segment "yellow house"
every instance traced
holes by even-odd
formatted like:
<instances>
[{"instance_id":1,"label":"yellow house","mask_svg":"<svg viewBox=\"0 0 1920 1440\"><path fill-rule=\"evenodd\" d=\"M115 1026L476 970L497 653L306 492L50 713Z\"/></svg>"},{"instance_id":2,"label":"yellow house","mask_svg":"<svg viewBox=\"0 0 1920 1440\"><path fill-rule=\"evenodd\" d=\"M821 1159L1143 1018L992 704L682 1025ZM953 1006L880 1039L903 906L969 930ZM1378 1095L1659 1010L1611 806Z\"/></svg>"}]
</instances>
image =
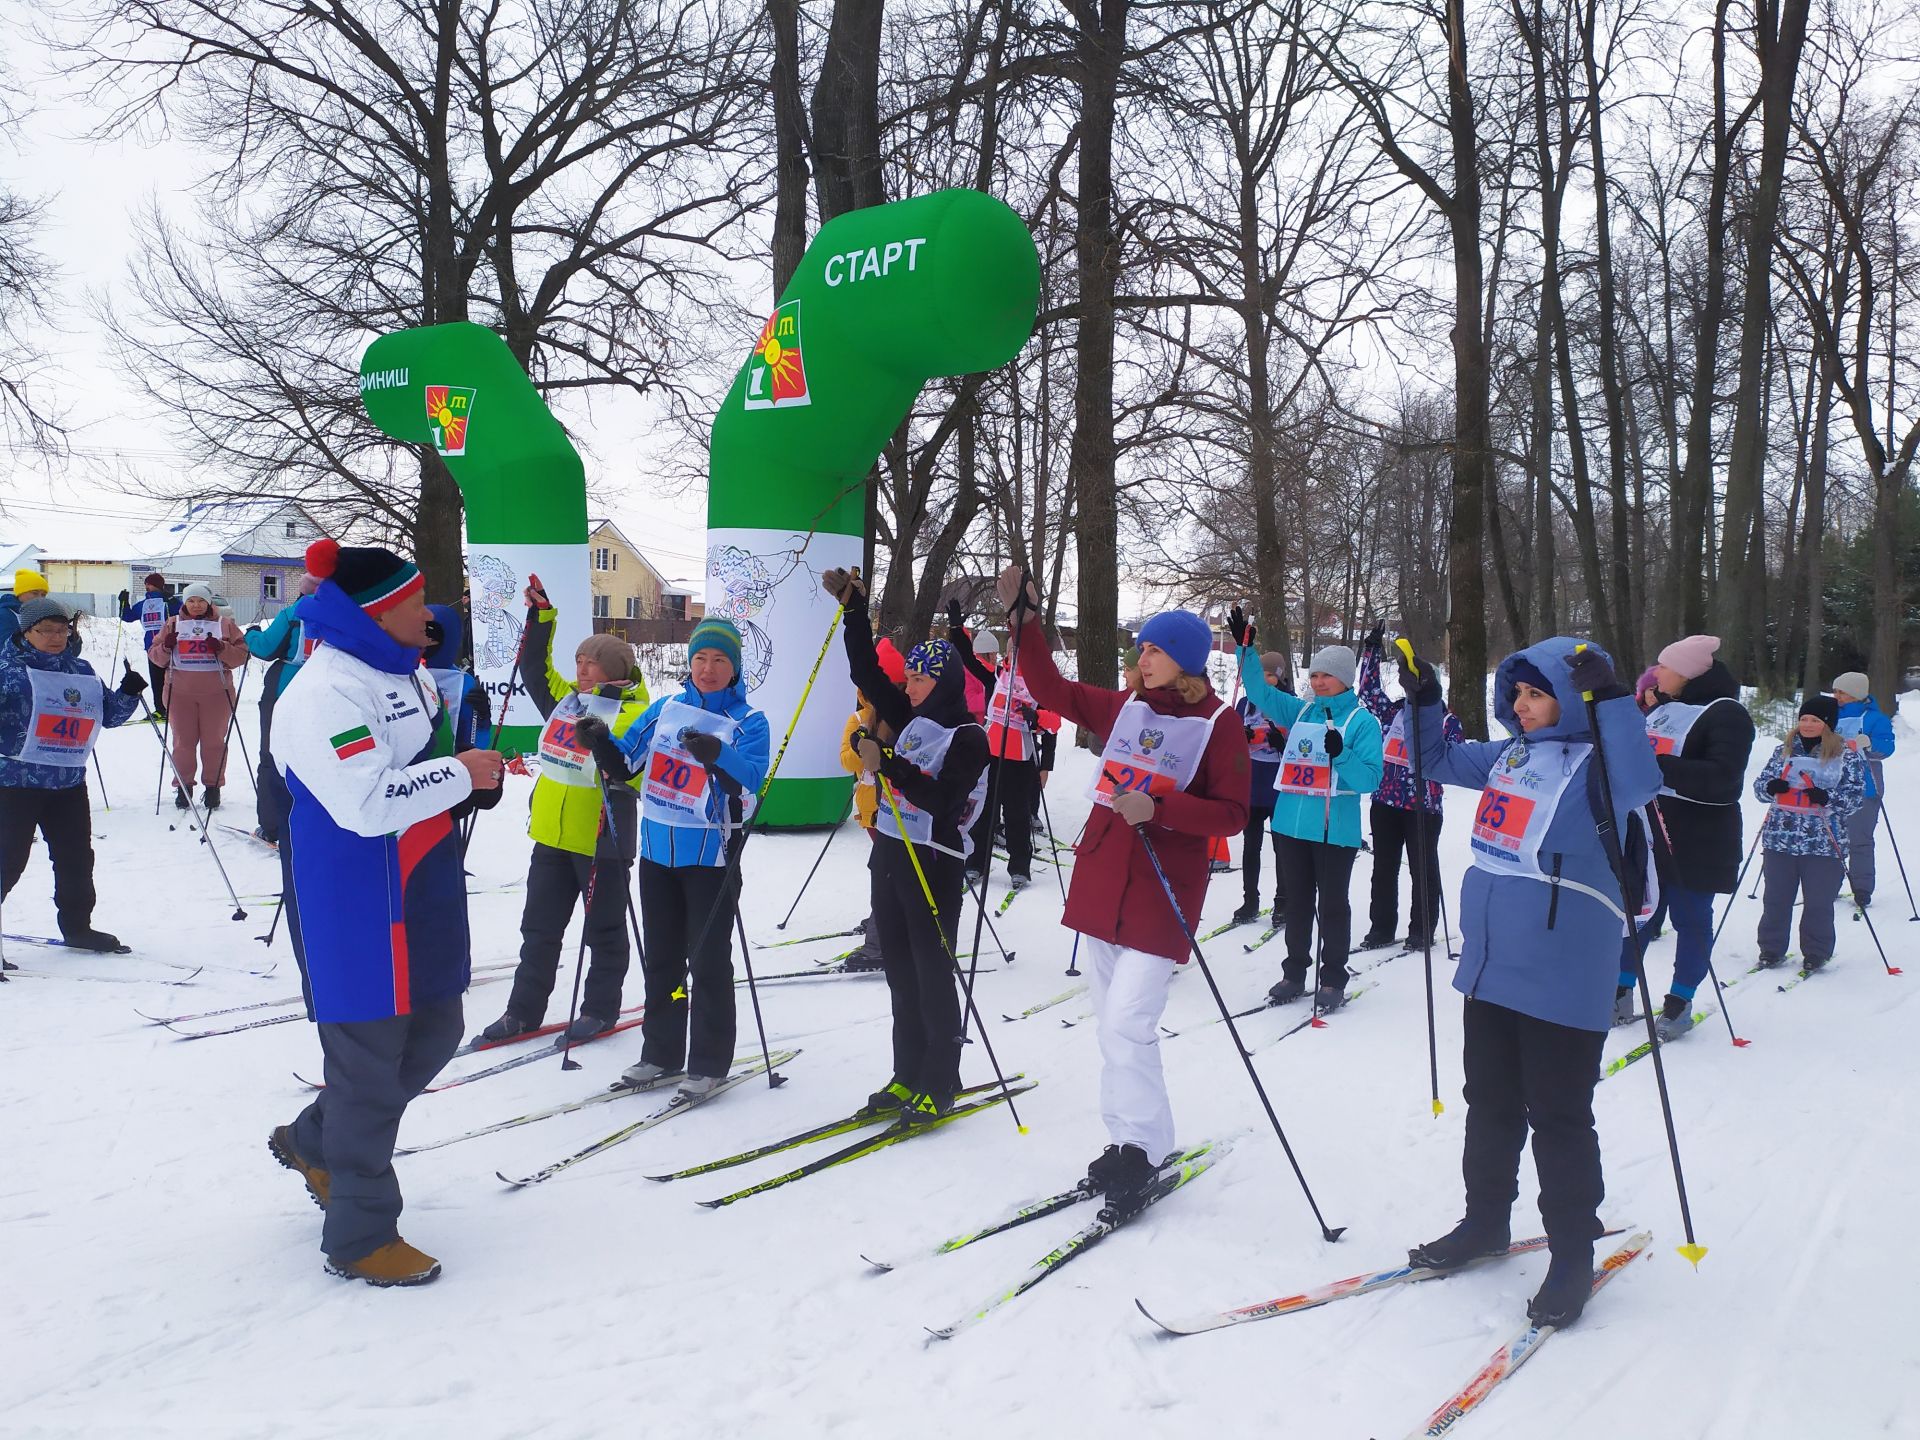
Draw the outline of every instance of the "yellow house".
<instances>
[{"instance_id":1,"label":"yellow house","mask_svg":"<svg viewBox=\"0 0 1920 1440\"><path fill-rule=\"evenodd\" d=\"M610 520L590 521L589 570L595 631L623 628L622 622L687 617L690 592L670 584Z\"/></svg>"}]
</instances>

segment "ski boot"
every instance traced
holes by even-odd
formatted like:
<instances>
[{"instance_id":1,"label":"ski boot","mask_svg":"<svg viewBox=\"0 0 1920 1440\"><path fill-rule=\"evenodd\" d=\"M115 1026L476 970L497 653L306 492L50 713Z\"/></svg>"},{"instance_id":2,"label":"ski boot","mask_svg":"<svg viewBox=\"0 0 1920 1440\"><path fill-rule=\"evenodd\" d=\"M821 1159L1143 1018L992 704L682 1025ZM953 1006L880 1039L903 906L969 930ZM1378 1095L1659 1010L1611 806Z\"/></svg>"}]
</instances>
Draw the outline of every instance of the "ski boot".
<instances>
[{"instance_id":1,"label":"ski boot","mask_svg":"<svg viewBox=\"0 0 1920 1440\"><path fill-rule=\"evenodd\" d=\"M1818 957L1808 956L1803 962L1802 970L1804 974L1810 975L1820 972L1828 963L1831 958L1830 956L1822 956Z\"/></svg>"},{"instance_id":2,"label":"ski boot","mask_svg":"<svg viewBox=\"0 0 1920 1440\"><path fill-rule=\"evenodd\" d=\"M604 1034L613 1029L617 1023L617 1018L582 1012L567 1027L563 1035L566 1040L576 1043Z\"/></svg>"},{"instance_id":3,"label":"ski boot","mask_svg":"<svg viewBox=\"0 0 1920 1440\"><path fill-rule=\"evenodd\" d=\"M616 1088L627 1089L646 1089L655 1087L680 1073L679 1068L670 1069L655 1063L643 1060L625 1069Z\"/></svg>"},{"instance_id":4,"label":"ski boot","mask_svg":"<svg viewBox=\"0 0 1920 1440\"><path fill-rule=\"evenodd\" d=\"M1691 1001L1668 993L1664 998L1660 1015L1655 1019L1655 1031L1658 1042L1663 1044L1677 1039L1692 1029L1695 1023L1690 1008Z\"/></svg>"},{"instance_id":5,"label":"ski boot","mask_svg":"<svg viewBox=\"0 0 1920 1440\"><path fill-rule=\"evenodd\" d=\"M1153 1183L1159 1171L1140 1146L1129 1144L1119 1147L1102 1188L1107 1199L1098 1216L1111 1224L1130 1218L1144 1208L1151 1196Z\"/></svg>"},{"instance_id":6,"label":"ski boot","mask_svg":"<svg viewBox=\"0 0 1920 1440\"><path fill-rule=\"evenodd\" d=\"M100 953L114 953L126 949L118 937L110 933L94 929L90 925L70 932L62 930L64 944L69 948Z\"/></svg>"},{"instance_id":7,"label":"ski boot","mask_svg":"<svg viewBox=\"0 0 1920 1440\"><path fill-rule=\"evenodd\" d=\"M1612 1015L1612 1026L1617 1027L1632 1023L1640 1017L1635 1005L1635 989L1630 986L1617 986Z\"/></svg>"},{"instance_id":8,"label":"ski boot","mask_svg":"<svg viewBox=\"0 0 1920 1440\"><path fill-rule=\"evenodd\" d=\"M706 1076L689 1073L683 1077L676 1091L676 1099L685 1102L704 1100L713 1094L722 1082L723 1076Z\"/></svg>"},{"instance_id":9,"label":"ski boot","mask_svg":"<svg viewBox=\"0 0 1920 1440\"><path fill-rule=\"evenodd\" d=\"M1347 992L1341 987L1325 986L1316 989L1314 1004L1318 1014L1327 1015L1343 1007L1347 1000Z\"/></svg>"},{"instance_id":10,"label":"ski boot","mask_svg":"<svg viewBox=\"0 0 1920 1440\"><path fill-rule=\"evenodd\" d=\"M894 1079L881 1089L871 1093L862 1109L863 1114L877 1115L898 1114L913 1102L914 1096L909 1087Z\"/></svg>"},{"instance_id":11,"label":"ski boot","mask_svg":"<svg viewBox=\"0 0 1920 1440\"><path fill-rule=\"evenodd\" d=\"M342 1261L329 1256L324 1265L328 1272L342 1278L359 1279L371 1285L383 1288L422 1285L436 1279L441 1272L441 1263L396 1237L367 1256L355 1261Z\"/></svg>"},{"instance_id":12,"label":"ski boot","mask_svg":"<svg viewBox=\"0 0 1920 1440\"><path fill-rule=\"evenodd\" d=\"M493 1022L484 1027L477 1038L486 1042L501 1042L511 1040L537 1028L537 1022L525 1019L508 1010Z\"/></svg>"},{"instance_id":13,"label":"ski boot","mask_svg":"<svg viewBox=\"0 0 1920 1440\"><path fill-rule=\"evenodd\" d=\"M1408 1263L1413 1266L1443 1273L1457 1270L1482 1257L1503 1254L1510 1246L1510 1225L1504 1221L1464 1219L1447 1235L1408 1251Z\"/></svg>"},{"instance_id":14,"label":"ski boot","mask_svg":"<svg viewBox=\"0 0 1920 1440\"><path fill-rule=\"evenodd\" d=\"M1785 956L1781 954L1772 954L1763 951L1758 957L1756 964L1756 969L1773 969L1784 963Z\"/></svg>"},{"instance_id":15,"label":"ski boot","mask_svg":"<svg viewBox=\"0 0 1920 1440\"><path fill-rule=\"evenodd\" d=\"M291 1126L278 1126L270 1133L268 1144L270 1154L284 1167L293 1171L301 1177L314 1204L323 1211L327 1209L330 1196L330 1172L312 1164L298 1154L293 1145Z\"/></svg>"},{"instance_id":16,"label":"ski boot","mask_svg":"<svg viewBox=\"0 0 1920 1440\"><path fill-rule=\"evenodd\" d=\"M843 969L849 973L860 972L869 972L883 967L883 958L876 943L864 943L845 955L841 962Z\"/></svg>"},{"instance_id":17,"label":"ski boot","mask_svg":"<svg viewBox=\"0 0 1920 1440\"><path fill-rule=\"evenodd\" d=\"M1286 977L1272 986L1268 993L1268 1004L1276 1006L1291 1003L1305 996L1306 988L1304 980Z\"/></svg>"},{"instance_id":18,"label":"ski boot","mask_svg":"<svg viewBox=\"0 0 1920 1440\"><path fill-rule=\"evenodd\" d=\"M191 786L183 787L176 785L174 799L175 808L182 811L189 811L191 804Z\"/></svg>"},{"instance_id":19,"label":"ski boot","mask_svg":"<svg viewBox=\"0 0 1920 1440\"><path fill-rule=\"evenodd\" d=\"M204 787L203 796L203 807L210 812L219 808L221 803L221 786L211 784Z\"/></svg>"},{"instance_id":20,"label":"ski boot","mask_svg":"<svg viewBox=\"0 0 1920 1440\"><path fill-rule=\"evenodd\" d=\"M1009 879L1010 888L1014 891L1022 891L1030 885L1031 881L1030 876L1023 874L1010 874Z\"/></svg>"},{"instance_id":21,"label":"ski boot","mask_svg":"<svg viewBox=\"0 0 1920 1440\"><path fill-rule=\"evenodd\" d=\"M1259 918L1260 908L1256 899L1248 899L1232 914L1230 923L1236 926L1253 922Z\"/></svg>"},{"instance_id":22,"label":"ski boot","mask_svg":"<svg viewBox=\"0 0 1920 1440\"><path fill-rule=\"evenodd\" d=\"M1355 948L1357 953L1395 946L1398 938L1389 931L1370 929Z\"/></svg>"},{"instance_id":23,"label":"ski boot","mask_svg":"<svg viewBox=\"0 0 1920 1440\"><path fill-rule=\"evenodd\" d=\"M1590 1244L1571 1250L1553 1252L1546 1279L1527 1306L1528 1317L1536 1326L1565 1328L1579 1319L1592 1292L1593 1250Z\"/></svg>"},{"instance_id":24,"label":"ski boot","mask_svg":"<svg viewBox=\"0 0 1920 1440\"><path fill-rule=\"evenodd\" d=\"M915 1094L901 1108L901 1122L910 1127L936 1123L951 1114L955 1104L953 1094L923 1091Z\"/></svg>"}]
</instances>

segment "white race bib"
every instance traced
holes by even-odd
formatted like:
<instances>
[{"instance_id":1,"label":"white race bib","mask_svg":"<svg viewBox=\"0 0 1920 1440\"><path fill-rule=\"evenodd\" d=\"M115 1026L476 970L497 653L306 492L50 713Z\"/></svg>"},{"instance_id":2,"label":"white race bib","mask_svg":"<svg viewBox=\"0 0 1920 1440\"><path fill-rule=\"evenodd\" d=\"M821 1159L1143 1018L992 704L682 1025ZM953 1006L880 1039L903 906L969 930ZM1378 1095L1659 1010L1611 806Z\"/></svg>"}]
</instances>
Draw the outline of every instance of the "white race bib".
<instances>
[{"instance_id":1,"label":"white race bib","mask_svg":"<svg viewBox=\"0 0 1920 1440\"><path fill-rule=\"evenodd\" d=\"M140 622L149 640L163 628L168 617L168 602L163 596L149 595L141 602Z\"/></svg>"},{"instance_id":2,"label":"white race bib","mask_svg":"<svg viewBox=\"0 0 1920 1440\"><path fill-rule=\"evenodd\" d=\"M1086 791L1093 803L1110 808L1116 790L1131 790L1157 796L1185 790L1197 773L1216 720L1228 707L1222 701L1210 715L1173 717L1158 714L1136 696L1125 702L1110 732L1098 770Z\"/></svg>"},{"instance_id":3,"label":"white race bib","mask_svg":"<svg viewBox=\"0 0 1920 1440\"><path fill-rule=\"evenodd\" d=\"M1316 721L1303 718L1295 722L1288 734L1275 787L1280 793L1325 798L1333 796L1339 789L1331 757L1327 751L1325 740L1329 725L1325 720ZM1352 715L1338 727L1344 740Z\"/></svg>"},{"instance_id":4,"label":"white race bib","mask_svg":"<svg viewBox=\"0 0 1920 1440\"><path fill-rule=\"evenodd\" d=\"M174 668L189 672L219 671L222 667L220 657L222 622L213 615L202 619L191 619L182 614L176 621L176 642L171 662Z\"/></svg>"},{"instance_id":5,"label":"white race bib","mask_svg":"<svg viewBox=\"0 0 1920 1440\"><path fill-rule=\"evenodd\" d=\"M71 768L84 767L103 723L104 686L98 677L29 669L33 704L28 718L25 739L17 758L22 762Z\"/></svg>"},{"instance_id":6,"label":"white race bib","mask_svg":"<svg viewBox=\"0 0 1920 1440\"><path fill-rule=\"evenodd\" d=\"M1411 769L1411 762L1406 725L1409 707L1403 704L1395 716L1385 735L1383 742L1383 760L1385 764Z\"/></svg>"},{"instance_id":7,"label":"white race bib","mask_svg":"<svg viewBox=\"0 0 1920 1440\"><path fill-rule=\"evenodd\" d=\"M1738 703L1723 695L1701 707L1674 701L1665 702L1645 716L1646 729L1656 754L1661 756L1682 754L1689 732L1713 705L1725 702ZM1669 787L1662 786L1659 795L1681 798Z\"/></svg>"},{"instance_id":8,"label":"white race bib","mask_svg":"<svg viewBox=\"0 0 1920 1440\"><path fill-rule=\"evenodd\" d=\"M429 669L428 673L433 679L451 723L457 724L464 697L466 672L456 669Z\"/></svg>"},{"instance_id":9,"label":"white race bib","mask_svg":"<svg viewBox=\"0 0 1920 1440\"><path fill-rule=\"evenodd\" d=\"M895 757L907 760L926 775L936 778L941 774L958 728L948 729L924 717L915 717L900 733L893 746ZM883 834L918 845L925 845L951 855L956 852L933 842L933 815L912 803L891 786L892 804L883 802L876 816L876 828ZM967 859L972 851L971 828L983 805L989 775L983 766L958 823L961 840L960 858ZM897 822L894 812L895 804L899 811Z\"/></svg>"},{"instance_id":10,"label":"white race bib","mask_svg":"<svg viewBox=\"0 0 1920 1440\"><path fill-rule=\"evenodd\" d=\"M1831 806L1817 804L1806 795L1808 788L1819 788L1830 793L1839 783L1844 770L1844 754L1830 761L1821 761L1809 756L1791 756L1784 763L1781 777L1791 786L1786 792L1773 797L1773 807L1795 813L1823 816L1829 813Z\"/></svg>"},{"instance_id":11,"label":"white race bib","mask_svg":"<svg viewBox=\"0 0 1920 1440\"><path fill-rule=\"evenodd\" d=\"M665 701L656 718L642 793L641 809L644 820L680 828L719 829L722 822L708 818L708 798L712 778L704 766L685 748L682 737L689 730L713 735L730 744L737 732L737 723L727 716L696 707L676 698Z\"/></svg>"},{"instance_id":12,"label":"white race bib","mask_svg":"<svg viewBox=\"0 0 1920 1440\"><path fill-rule=\"evenodd\" d=\"M550 716L539 741L539 765L542 776L564 785L590 787L598 785L597 765L589 749L577 736L576 724L584 715L591 714L611 724L619 712L619 698L584 694L577 690L560 700Z\"/></svg>"},{"instance_id":13,"label":"white race bib","mask_svg":"<svg viewBox=\"0 0 1920 1440\"><path fill-rule=\"evenodd\" d=\"M1518 738L1509 741L1490 773L1476 807L1469 841L1474 866L1496 874L1540 876L1539 851L1564 793L1592 748L1590 744L1547 741L1529 744Z\"/></svg>"}]
</instances>

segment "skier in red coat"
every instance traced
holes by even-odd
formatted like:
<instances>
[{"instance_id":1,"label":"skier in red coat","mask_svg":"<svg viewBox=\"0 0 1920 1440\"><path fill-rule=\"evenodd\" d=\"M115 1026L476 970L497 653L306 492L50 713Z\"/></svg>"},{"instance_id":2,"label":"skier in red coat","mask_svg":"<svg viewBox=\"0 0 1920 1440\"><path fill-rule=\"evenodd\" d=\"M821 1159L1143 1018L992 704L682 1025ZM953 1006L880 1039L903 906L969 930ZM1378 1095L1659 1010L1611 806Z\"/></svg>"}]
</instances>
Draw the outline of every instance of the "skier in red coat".
<instances>
[{"instance_id":1,"label":"skier in red coat","mask_svg":"<svg viewBox=\"0 0 1920 1440\"><path fill-rule=\"evenodd\" d=\"M1210 838L1241 834L1247 822L1250 764L1245 734L1236 712L1215 693L1203 673L1214 643L1210 627L1192 612L1172 610L1152 618L1138 632L1139 656L1127 689L1113 690L1064 680L1054 665L1039 616L1039 595L1012 566L997 581L999 597L1017 626L1021 670L1035 703L1092 732L1103 744L1102 762L1089 797L1095 802L1077 852L1063 923L1087 940L1102 1058L1101 1105L1112 1144L1089 1167L1089 1180L1119 1208L1140 1195L1174 1145L1173 1121L1158 1050L1158 1027L1175 967L1191 954L1183 923L1197 922L1208 885ZM1137 829L1151 840L1180 906L1176 916Z\"/></svg>"}]
</instances>

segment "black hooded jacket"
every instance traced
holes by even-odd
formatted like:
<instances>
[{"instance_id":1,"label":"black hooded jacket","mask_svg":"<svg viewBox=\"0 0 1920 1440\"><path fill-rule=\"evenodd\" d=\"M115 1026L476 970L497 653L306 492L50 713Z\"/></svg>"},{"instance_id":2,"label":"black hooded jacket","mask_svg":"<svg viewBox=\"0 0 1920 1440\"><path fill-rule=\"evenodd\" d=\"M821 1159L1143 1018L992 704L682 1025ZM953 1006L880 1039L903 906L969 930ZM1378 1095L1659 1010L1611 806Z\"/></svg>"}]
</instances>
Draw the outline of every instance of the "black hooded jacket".
<instances>
[{"instance_id":1,"label":"black hooded jacket","mask_svg":"<svg viewBox=\"0 0 1920 1440\"><path fill-rule=\"evenodd\" d=\"M1675 753L1657 758L1666 786L1676 793L1657 798L1660 824L1655 827L1656 856L1662 883L1707 893L1726 894L1735 890L1743 854L1741 805L1755 726L1749 713L1738 700L1738 686L1724 663L1716 659L1705 673L1688 682L1674 702L1707 707L1688 732L1684 745Z\"/></svg>"},{"instance_id":2,"label":"black hooded jacket","mask_svg":"<svg viewBox=\"0 0 1920 1440\"><path fill-rule=\"evenodd\" d=\"M870 620L863 602L847 606L843 627L843 639L854 684L873 706L879 721L896 737L913 719L922 718L956 732L939 776L928 776L912 763L888 753L879 772L900 795L933 817L933 842L957 855L963 851L962 821L969 798L990 757L986 733L966 707L964 669L957 653L923 704L917 707L882 671L875 652Z\"/></svg>"}]
</instances>

